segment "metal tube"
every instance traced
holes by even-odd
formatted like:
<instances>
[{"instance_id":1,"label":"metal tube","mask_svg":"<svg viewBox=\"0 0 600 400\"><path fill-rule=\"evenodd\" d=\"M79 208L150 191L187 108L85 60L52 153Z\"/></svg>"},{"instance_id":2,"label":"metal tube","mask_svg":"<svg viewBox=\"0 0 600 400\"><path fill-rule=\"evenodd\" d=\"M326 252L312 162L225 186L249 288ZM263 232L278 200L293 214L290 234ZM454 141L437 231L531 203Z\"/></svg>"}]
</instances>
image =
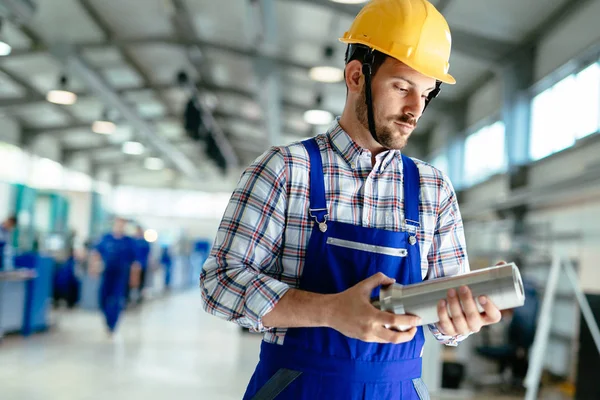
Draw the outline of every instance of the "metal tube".
<instances>
[{"instance_id":1,"label":"metal tube","mask_svg":"<svg viewBox=\"0 0 600 400\"><path fill-rule=\"evenodd\" d=\"M404 285L396 284L381 288L379 301L374 301L373 305L383 310L397 314L410 314L419 316L422 320L423 325L438 322L437 305L440 300L447 298L447 291L452 288L457 290L462 286L468 286L473 294L479 311L483 313L483 307L479 304L478 296L485 295L501 310L523 306L525 299L522 280L517 266L513 263L499 266L491 267L456 276L442 278L411 285Z\"/></svg>"}]
</instances>

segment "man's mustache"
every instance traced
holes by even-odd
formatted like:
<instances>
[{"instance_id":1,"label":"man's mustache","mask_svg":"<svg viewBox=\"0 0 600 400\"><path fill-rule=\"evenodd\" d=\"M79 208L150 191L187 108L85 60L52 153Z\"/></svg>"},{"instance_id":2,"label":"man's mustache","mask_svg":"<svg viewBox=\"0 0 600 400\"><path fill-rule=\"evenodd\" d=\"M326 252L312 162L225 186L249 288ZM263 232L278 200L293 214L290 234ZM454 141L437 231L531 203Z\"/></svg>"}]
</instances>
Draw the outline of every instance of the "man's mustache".
<instances>
[{"instance_id":1,"label":"man's mustache","mask_svg":"<svg viewBox=\"0 0 600 400\"><path fill-rule=\"evenodd\" d=\"M415 128L417 124L417 119L414 118L407 114L405 114L395 118L394 119L396 122L408 124Z\"/></svg>"}]
</instances>

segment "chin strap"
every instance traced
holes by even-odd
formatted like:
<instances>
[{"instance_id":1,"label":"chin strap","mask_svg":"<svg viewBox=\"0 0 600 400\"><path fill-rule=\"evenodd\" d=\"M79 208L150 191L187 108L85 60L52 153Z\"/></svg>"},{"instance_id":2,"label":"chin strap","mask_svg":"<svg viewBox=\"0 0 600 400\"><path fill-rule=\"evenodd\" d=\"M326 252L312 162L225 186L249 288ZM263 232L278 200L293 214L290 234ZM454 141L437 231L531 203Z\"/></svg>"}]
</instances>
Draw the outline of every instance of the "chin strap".
<instances>
[{"instance_id":1,"label":"chin strap","mask_svg":"<svg viewBox=\"0 0 600 400\"><path fill-rule=\"evenodd\" d=\"M423 111L423 113L431 101L432 100L438 96L441 90L441 86L442 82L440 81L436 81L436 85L434 90L431 92L430 93L427 98L425 104Z\"/></svg>"},{"instance_id":2,"label":"chin strap","mask_svg":"<svg viewBox=\"0 0 600 400\"><path fill-rule=\"evenodd\" d=\"M365 92L368 120L369 130L373 138L377 141L376 129L374 115L372 96L372 90L371 86L372 78L372 66L374 61L374 57L373 50L369 49L366 54L363 61L362 68L363 75L365 76Z\"/></svg>"}]
</instances>

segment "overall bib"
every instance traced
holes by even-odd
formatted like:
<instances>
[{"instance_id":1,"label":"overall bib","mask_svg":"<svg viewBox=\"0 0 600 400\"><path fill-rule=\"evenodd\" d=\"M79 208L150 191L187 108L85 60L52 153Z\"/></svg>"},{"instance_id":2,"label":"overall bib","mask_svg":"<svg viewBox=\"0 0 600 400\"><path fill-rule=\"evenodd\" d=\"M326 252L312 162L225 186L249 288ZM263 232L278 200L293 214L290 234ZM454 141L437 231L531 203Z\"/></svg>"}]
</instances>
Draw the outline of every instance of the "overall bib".
<instances>
[{"instance_id":1,"label":"overall bib","mask_svg":"<svg viewBox=\"0 0 600 400\"><path fill-rule=\"evenodd\" d=\"M421 355L424 342L423 330L420 326L412 341L398 345L371 343L349 338L330 328L291 328L287 331L283 345L270 344L262 341L260 360L247 389L244 399L345 399L428 399L427 391L421 379ZM419 200L420 186L418 168L408 157L403 156L403 176L404 204L406 224L414 226L412 230L398 232L352 225L328 220L321 155L317 142L312 139L303 142L310 156L310 215L314 221L299 289L324 294L332 294L342 292L378 272L382 272L402 284L422 282L419 246L414 233L419 223ZM373 292L373 296L379 296L379 288Z\"/></svg>"}]
</instances>

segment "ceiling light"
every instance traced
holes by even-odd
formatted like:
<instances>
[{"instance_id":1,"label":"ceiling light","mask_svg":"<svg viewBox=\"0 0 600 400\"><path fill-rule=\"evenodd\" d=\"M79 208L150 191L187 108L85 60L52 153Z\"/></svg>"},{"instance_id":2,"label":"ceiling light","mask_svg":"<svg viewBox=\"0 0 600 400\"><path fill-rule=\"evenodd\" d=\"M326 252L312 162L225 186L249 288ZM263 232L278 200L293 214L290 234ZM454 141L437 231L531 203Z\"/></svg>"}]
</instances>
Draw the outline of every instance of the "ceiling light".
<instances>
[{"instance_id":1,"label":"ceiling light","mask_svg":"<svg viewBox=\"0 0 600 400\"><path fill-rule=\"evenodd\" d=\"M332 122L334 118L333 114L327 111L323 110L318 110L309 110L304 113L304 119L308 124L315 125L326 125Z\"/></svg>"},{"instance_id":2,"label":"ceiling light","mask_svg":"<svg viewBox=\"0 0 600 400\"><path fill-rule=\"evenodd\" d=\"M151 229L147 229L144 233L144 237L147 242L152 243L156 242L158 238L158 234L155 230Z\"/></svg>"},{"instance_id":3,"label":"ceiling light","mask_svg":"<svg viewBox=\"0 0 600 400\"><path fill-rule=\"evenodd\" d=\"M162 159L154 157L150 157L145 160L145 168L151 170L162 170L164 167L164 163Z\"/></svg>"},{"instance_id":4,"label":"ceiling light","mask_svg":"<svg viewBox=\"0 0 600 400\"><path fill-rule=\"evenodd\" d=\"M330 83L341 82L344 78L344 71L340 68L328 66L318 66L310 69L309 75L311 79L319 82Z\"/></svg>"},{"instance_id":5,"label":"ceiling light","mask_svg":"<svg viewBox=\"0 0 600 400\"><path fill-rule=\"evenodd\" d=\"M46 98L48 102L56 104L65 105L71 105L75 103L77 99L77 95L72 92L64 90L50 90L47 94Z\"/></svg>"},{"instance_id":6,"label":"ceiling light","mask_svg":"<svg viewBox=\"0 0 600 400\"><path fill-rule=\"evenodd\" d=\"M116 126L113 122L105 120L96 120L92 125L92 131L99 134L109 135L115 132L116 128Z\"/></svg>"},{"instance_id":7,"label":"ceiling light","mask_svg":"<svg viewBox=\"0 0 600 400\"><path fill-rule=\"evenodd\" d=\"M143 145L141 143L137 142L133 142L129 141L130 142L125 142L122 147L123 154L124 153L130 155L142 155L145 149Z\"/></svg>"},{"instance_id":8,"label":"ceiling light","mask_svg":"<svg viewBox=\"0 0 600 400\"><path fill-rule=\"evenodd\" d=\"M12 48L9 44L5 42L0 40L0 56L6 56L10 54L12 50Z\"/></svg>"},{"instance_id":9,"label":"ceiling light","mask_svg":"<svg viewBox=\"0 0 600 400\"><path fill-rule=\"evenodd\" d=\"M369 0L330 0L330 1L338 3L347 4L359 4L367 2Z\"/></svg>"},{"instance_id":10,"label":"ceiling light","mask_svg":"<svg viewBox=\"0 0 600 400\"><path fill-rule=\"evenodd\" d=\"M58 89L50 90L47 94L46 98L49 102L62 105L71 105L75 103L77 99L77 95L71 91L67 90L67 77L64 75L62 75L59 80Z\"/></svg>"}]
</instances>

